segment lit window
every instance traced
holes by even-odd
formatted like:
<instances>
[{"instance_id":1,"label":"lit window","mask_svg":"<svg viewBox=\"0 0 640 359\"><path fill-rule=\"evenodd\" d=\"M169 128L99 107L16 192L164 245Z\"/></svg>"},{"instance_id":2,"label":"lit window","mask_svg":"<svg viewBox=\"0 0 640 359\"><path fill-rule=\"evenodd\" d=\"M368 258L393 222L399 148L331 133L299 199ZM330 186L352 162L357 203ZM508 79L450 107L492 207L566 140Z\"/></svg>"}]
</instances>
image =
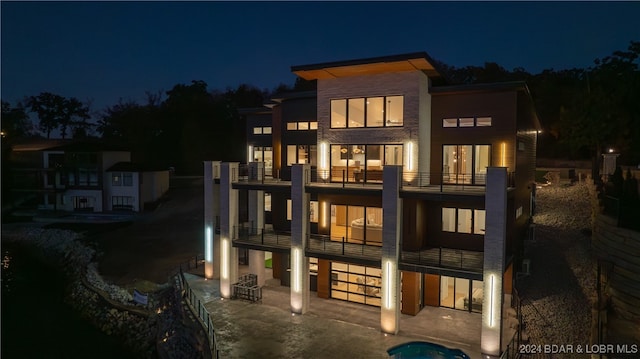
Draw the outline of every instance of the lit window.
<instances>
[{"instance_id":1,"label":"lit window","mask_svg":"<svg viewBox=\"0 0 640 359\"><path fill-rule=\"evenodd\" d=\"M122 180L121 173L112 173L112 185L115 186L121 186L122 184Z\"/></svg>"},{"instance_id":2,"label":"lit window","mask_svg":"<svg viewBox=\"0 0 640 359\"><path fill-rule=\"evenodd\" d=\"M473 117L469 117L467 118L460 118L459 121L459 126L462 127L473 127L474 125L474 119Z\"/></svg>"},{"instance_id":3,"label":"lit window","mask_svg":"<svg viewBox=\"0 0 640 359\"><path fill-rule=\"evenodd\" d=\"M263 132L261 133L266 134L271 134L272 132L272 127L263 127Z\"/></svg>"},{"instance_id":4,"label":"lit window","mask_svg":"<svg viewBox=\"0 0 640 359\"><path fill-rule=\"evenodd\" d=\"M287 130L297 130L297 123L295 122L289 122L291 123L287 123Z\"/></svg>"},{"instance_id":5,"label":"lit window","mask_svg":"<svg viewBox=\"0 0 640 359\"><path fill-rule=\"evenodd\" d=\"M349 99L348 104L348 117L349 121L348 123L348 127L364 127L365 123L364 105L365 103L364 98L356 98L352 99Z\"/></svg>"},{"instance_id":6,"label":"lit window","mask_svg":"<svg viewBox=\"0 0 640 359\"><path fill-rule=\"evenodd\" d=\"M474 210L474 234L485 234L485 210L481 210L478 209Z\"/></svg>"},{"instance_id":7,"label":"lit window","mask_svg":"<svg viewBox=\"0 0 640 359\"><path fill-rule=\"evenodd\" d=\"M492 126L492 118L490 117L480 117L476 118L476 126L480 127L491 126Z\"/></svg>"},{"instance_id":8,"label":"lit window","mask_svg":"<svg viewBox=\"0 0 640 359\"><path fill-rule=\"evenodd\" d=\"M298 122L298 130L308 130L309 128L309 123L307 122Z\"/></svg>"},{"instance_id":9,"label":"lit window","mask_svg":"<svg viewBox=\"0 0 640 359\"><path fill-rule=\"evenodd\" d=\"M310 124L309 129L312 130L317 130L318 128L318 123L316 122L310 122Z\"/></svg>"},{"instance_id":10,"label":"lit window","mask_svg":"<svg viewBox=\"0 0 640 359\"><path fill-rule=\"evenodd\" d=\"M470 209L458 209L458 216L457 231L460 233L472 233L472 210Z\"/></svg>"},{"instance_id":11,"label":"lit window","mask_svg":"<svg viewBox=\"0 0 640 359\"><path fill-rule=\"evenodd\" d=\"M292 203L291 199L287 199L287 220L292 220Z\"/></svg>"},{"instance_id":12,"label":"lit window","mask_svg":"<svg viewBox=\"0 0 640 359\"><path fill-rule=\"evenodd\" d=\"M403 96L387 96L386 99L386 110L385 115L386 126L403 126Z\"/></svg>"},{"instance_id":13,"label":"lit window","mask_svg":"<svg viewBox=\"0 0 640 359\"><path fill-rule=\"evenodd\" d=\"M344 98L340 100L331 100L331 128L346 128L346 113L347 115L346 106L347 102Z\"/></svg>"},{"instance_id":14,"label":"lit window","mask_svg":"<svg viewBox=\"0 0 640 359\"><path fill-rule=\"evenodd\" d=\"M262 134L262 127L254 127L253 130L253 134Z\"/></svg>"},{"instance_id":15,"label":"lit window","mask_svg":"<svg viewBox=\"0 0 640 359\"><path fill-rule=\"evenodd\" d=\"M375 97L366 99L367 119L367 127L380 127L384 126L384 97Z\"/></svg>"},{"instance_id":16,"label":"lit window","mask_svg":"<svg viewBox=\"0 0 640 359\"><path fill-rule=\"evenodd\" d=\"M448 119L443 119L443 127L457 127L457 118L446 118Z\"/></svg>"},{"instance_id":17,"label":"lit window","mask_svg":"<svg viewBox=\"0 0 640 359\"><path fill-rule=\"evenodd\" d=\"M271 212L271 194L269 193L265 193L264 196L264 207L265 211L270 212Z\"/></svg>"},{"instance_id":18,"label":"lit window","mask_svg":"<svg viewBox=\"0 0 640 359\"><path fill-rule=\"evenodd\" d=\"M454 208L442 208L442 230L448 232L455 232L456 230L456 209Z\"/></svg>"}]
</instances>

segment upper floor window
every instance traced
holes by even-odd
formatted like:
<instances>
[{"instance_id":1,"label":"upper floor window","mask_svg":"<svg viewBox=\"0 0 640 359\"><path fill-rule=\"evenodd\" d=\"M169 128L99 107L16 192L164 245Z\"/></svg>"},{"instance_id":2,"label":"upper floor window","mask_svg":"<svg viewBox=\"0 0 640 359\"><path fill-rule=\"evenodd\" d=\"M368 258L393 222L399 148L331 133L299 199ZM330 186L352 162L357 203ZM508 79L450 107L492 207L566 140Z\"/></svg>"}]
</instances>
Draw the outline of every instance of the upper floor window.
<instances>
[{"instance_id":1,"label":"upper floor window","mask_svg":"<svg viewBox=\"0 0 640 359\"><path fill-rule=\"evenodd\" d=\"M253 130L253 134L271 134L272 132L272 127L254 127Z\"/></svg>"},{"instance_id":2,"label":"upper floor window","mask_svg":"<svg viewBox=\"0 0 640 359\"><path fill-rule=\"evenodd\" d=\"M448 232L452 232L474 234L485 234L485 210L479 209L449 208L444 207L442 209L442 230Z\"/></svg>"},{"instance_id":3,"label":"upper floor window","mask_svg":"<svg viewBox=\"0 0 640 359\"><path fill-rule=\"evenodd\" d=\"M386 127L403 126L403 117L404 109L403 96L388 96L384 97L378 97L356 98L331 100L331 128L352 128L375 127Z\"/></svg>"},{"instance_id":4,"label":"upper floor window","mask_svg":"<svg viewBox=\"0 0 640 359\"><path fill-rule=\"evenodd\" d=\"M292 131L299 130L317 130L318 126L317 125L317 121L310 122L304 121L300 122L291 122L287 123L287 130L294 130Z\"/></svg>"},{"instance_id":5,"label":"upper floor window","mask_svg":"<svg viewBox=\"0 0 640 359\"><path fill-rule=\"evenodd\" d=\"M461 117L459 118L444 118L442 121L442 127L485 127L492 126L492 117Z\"/></svg>"},{"instance_id":6,"label":"upper floor window","mask_svg":"<svg viewBox=\"0 0 640 359\"><path fill-rule=\"evenodd\" d=\"M132 186L132 177L133 177L131 172L113 172L112 175L112 185L115 186Z\"/></svg>"},{"instance_id":7,"label":"upper floor window","mask_svg":"<svg viewBox=\"0 0 640 359\"><path fill-rule=\"evenodd\" d=\"M287 145L287 166L291 166L294 164L301 164L310 163L312 166L316 166L317 146L315 145Z\"/></svg>"}]
</instances>

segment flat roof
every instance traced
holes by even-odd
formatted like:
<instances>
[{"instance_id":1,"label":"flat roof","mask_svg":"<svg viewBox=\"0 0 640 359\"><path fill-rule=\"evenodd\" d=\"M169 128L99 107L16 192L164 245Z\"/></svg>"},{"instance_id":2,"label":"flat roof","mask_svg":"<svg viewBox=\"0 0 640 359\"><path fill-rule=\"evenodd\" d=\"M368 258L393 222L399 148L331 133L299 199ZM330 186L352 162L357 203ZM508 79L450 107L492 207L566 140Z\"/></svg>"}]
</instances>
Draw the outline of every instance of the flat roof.
<instances>
[{"instance_id":1,"label":"flat roof","mask_svg":"<svg viewBox=\"0 0 640 359\"><path fill-rule=\"evenodd\" d=\"M435 62L426 52L411 53L387 56L321 63L295 66L291 67L292 72L303 79L308 80L326 79L352 76L363 75L367 75L393 72L416 71L423 71L428 77L441 77L441 75L434 66Z\"/></svg>"}]
</instances>

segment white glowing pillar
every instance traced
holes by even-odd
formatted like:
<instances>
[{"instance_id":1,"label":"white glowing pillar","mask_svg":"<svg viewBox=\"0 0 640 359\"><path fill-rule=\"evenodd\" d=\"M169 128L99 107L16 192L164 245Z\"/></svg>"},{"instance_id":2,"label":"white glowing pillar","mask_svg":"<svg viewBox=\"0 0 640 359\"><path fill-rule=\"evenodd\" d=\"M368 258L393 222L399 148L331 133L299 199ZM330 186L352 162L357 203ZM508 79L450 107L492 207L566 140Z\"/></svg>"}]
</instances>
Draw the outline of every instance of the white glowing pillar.
<instances>
[{"instance_id":1,"label":"white glowing pillar","mask_svg":"<svg viewBox=\"0 0 640 359\"><path fill-rule=\"evenodd\" d=\"M385 333L396 334L399 329L399 321L401 305L400 300L400 273L398 269L400 240L401 220L401 213L402 203L399 194L399 190L401 185L402 167L398 166L385 166L383 170L383 191L382 195L383 217L382 262L382 284L381 293L382 297L381 316L381 331Z\"/></svg>"},{"instance_id":2,"label":"white glowing pillar","mask_svg":"<svg viewBox=\"0 0 640 359\"><path fill-rule=\"evenodd\" d=\"M292 207L290 264L291 286L290 301L292 314L303 314L308 310L309 302L309 259L305 255L305 248L309 231L309 214L310 196L306 192L305 187L310 181L310 167L307 163L303 165L293 165L291 175L291 193Z\"/></svg>"},{"instance_id":3,"label":"white glowing pillar","mask_svg":"<svg viewBox=\"0 0 640 359\"><path fill-rule=\"evenodd\" d=\"M219 185L214 182L219 179L220 169L220 161L204 161L204 246L205 268L205 278L211 279L218 275L214 270L216 264L219 265L219 241L215 241L215 219L219 214L220 196Z\"/></svg>"},{"instance_id":4,"label":"white glowing pillar","mask_svg":"<svg viewBox=\"0 0 640 359\"><path fill-rule=\"evenodd\" d=\"M220 195L221 199L220 208L220 238L221 246L220 273L220 293L223 298L231 298L232 294L232 284L238 281L238 253L236 248L232 245L233 234L238 225L238 191L232 188L232 175L238 171L238 163L223 163L221 168L220 185Z\"/></svg>"},{"instance_id":5,"label":"white glowing pillar","mask_svg":"<svg viewBox=\"0 0 640 359\"><path fill-rule=\"evenodd\" d=\"M505 261L507 210L507 169L503 167L488 167L485 200L485 208L486 214L485 218L484 253L483 281L484 287L484 296L482 312L481 337L481 350L483 354L494 356L500 356L501 352L502 328L503 280Z\"/></svg>"}]
</instances>

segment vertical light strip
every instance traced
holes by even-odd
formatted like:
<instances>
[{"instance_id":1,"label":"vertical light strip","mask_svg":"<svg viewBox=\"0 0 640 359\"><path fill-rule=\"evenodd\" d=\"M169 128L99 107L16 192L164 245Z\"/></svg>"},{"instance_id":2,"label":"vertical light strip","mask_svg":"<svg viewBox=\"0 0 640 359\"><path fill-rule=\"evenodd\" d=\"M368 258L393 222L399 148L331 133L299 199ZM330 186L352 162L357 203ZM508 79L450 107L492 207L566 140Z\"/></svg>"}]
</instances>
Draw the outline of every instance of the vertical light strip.
<instances>
[{"instance_id":1,"label":"vertical light strip","mask_svg":"<svg viewBox=\"0 0 640 359\"><path fill-rule=\"evenodd\" d=\"M207 226L206 228L205 245L205 259L208 263L212 262L212 252L211 254L212 242L213 238L212 237L212 231L211 226Z\"/></svg>"},{"instance_id":2,"label":"vertical light strip","mask_svg":"<svg viewBox=\"0 0 640 359\"><path fill-rule=\"evenodd\" d=\"M489 322L489 326L492 327L494 326L494 296L495 298L494 291L494 275L490 275L490 303Z\"/></svg>"},{"instance_id":3,"label":"vertical light strip","mask_svg":"<svg viewBox=\"0 0 640 359\"><path fill-rule=\"evenodd\" d=\"M294 277L293 284L293 289L296 293L300 292L301 282L301 278L300 257L299 259L300 254L300 250L296 247L293 252L293 269L292 267Z\"/></svg>"},{"instance_id":4,"label":"vertical light strip","mask_svg":"<svg viewBox=\"0 0 640 359\"><path fill-rule=\"evenodd\" d=\"M413 171L413 142L411 141L409 142L408 143L408 161L407 168L408 166L408 171Z\"/></svg>"},{"instance_id":5,"label":"vertical light strip","mask_svg":"<svg viewBox=\"0 0 640 359\"><path fill-rule=\"evenodd\" d=\"M327 214L327 205L326 201L322 201L321 204L321 210L320 215L322 219L322 227L325 228L327 227L328 223L328 218L329 216Z\"/></svg>"},{"instance_id":6,"label":"vertical light strip","mask_svg":"<svg viewBox=\"0 0 640 359\"><path fill-rule=\"evenodd\" d=\"M228 279L229 275L229 247L228 238L227 240L226 238L222 240L222 255L221 262L222 266L221 275L223 279Z\"/></svg>"},{"instance_id":7,"label":"vertical light strip","mask_svg":"<svg viewBox=\"0 0 640 359\"><path fill-rule=\"evenodd\" d=\"M386 295L385 302L385 306L387 309L391 309L391 300L392 294L391 296L392 290L391 286L392 284L392 277L391 272L392 268L392 264L390 260L389 259L386 263L386 276L385 287L386 285L385 294Z\"/></svg>"},{"instance_id":8,"label":"vertical light strip","mask_svg":"<svg viewBox=\"0 0 640 359\"><path fill-rule=\"evenodd\" d=\"M506 144L507 143L503 142L501 144L501 162L500 166L502 167L506 167Z\"/></svg>"},{"instance_id":9,"label":"vertical light strip","mask_svg":"<svg viewBox=\"0 0 640 359\"><path fill-rule=\"evenodd\" d=\"M320 145L320 168L321 172L320 174L322 179L327 179L328 177L328 161L327 150L328 146L326 142L321 142Z\"/></svg>"},{"instance_id":10,"label":"vertical light strip","mask_svg":"<svg viewBox=\"0 0 640 359\"><path fill-rule=\"evenodd\" d=\"M251 145L249 145L248 155L247 159L248 159L247 163L248 163L252 162L253 154L253 146Z\"/></svg>"}]
</instances>

